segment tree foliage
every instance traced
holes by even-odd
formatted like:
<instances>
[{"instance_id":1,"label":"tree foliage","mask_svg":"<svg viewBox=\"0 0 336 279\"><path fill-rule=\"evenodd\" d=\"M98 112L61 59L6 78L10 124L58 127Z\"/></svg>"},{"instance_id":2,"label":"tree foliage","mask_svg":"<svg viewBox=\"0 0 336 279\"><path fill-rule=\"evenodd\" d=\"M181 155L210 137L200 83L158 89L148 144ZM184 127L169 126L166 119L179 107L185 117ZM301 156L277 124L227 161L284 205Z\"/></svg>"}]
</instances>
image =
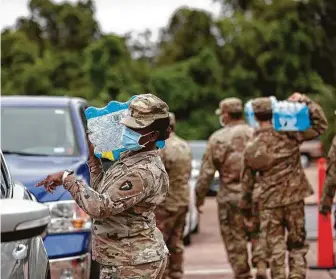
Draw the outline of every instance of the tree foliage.
<instances>
[{"instance_id":1,"label":"tree foliage","mask_svg":"<svg viewBox=\"0 0 336 279\"><path fill-rule=\"evenodd\" d=\"M29 17L18 18L15 27L2 31L2 94L9 95L19 94L36 95L69 95L87 98L94 105L102 106L111 100L126 100L132 95L147 92L153 92L165 100L176 114L178 121L177 131L186 139L205 139L220 125L214 112L220 100L230 96L237 96L246 101L253 97L274 95L283 100L294 91L307 93L320 102L327 114L330 127L323 140L328 144L336 131L334 111L336 107L336 2L332 0L308 0L304 1L286 0L215 0L222 4L223 16L215 18L205 11L183 7L173 13L166 27L162 28L159 42L151 42L151 33L148 29L137 35L131 33L121 37L114 34L103 34L95 17L94 1L83 0L76 3L68 2L55 3L50 0L29 0Z\"/></svg>"}]
</instances>

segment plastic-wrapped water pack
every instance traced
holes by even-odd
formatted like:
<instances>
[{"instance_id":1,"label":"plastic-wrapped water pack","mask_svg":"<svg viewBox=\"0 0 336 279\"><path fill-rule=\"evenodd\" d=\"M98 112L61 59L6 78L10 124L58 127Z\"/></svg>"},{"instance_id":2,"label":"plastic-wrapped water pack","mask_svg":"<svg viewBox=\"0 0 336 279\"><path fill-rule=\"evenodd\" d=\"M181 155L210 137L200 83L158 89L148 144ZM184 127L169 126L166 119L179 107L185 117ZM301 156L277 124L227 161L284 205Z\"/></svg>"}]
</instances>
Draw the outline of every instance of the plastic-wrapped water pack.
<instances>
[{"instance_id":1,"label":"plastic-wrapped water pack","mask_svg":"<svg viewBox=\"0 0 336 279\"><path fill-rule=\"evenodd\" d=\"M304 103L285 101L278 101L273 108L273 125L275 130L280 131L304 131L310 128L311 124L309 110L308 106Z\"/></svg>"},{"instance_id":2,"label":"plastic-wrapped water pack","mask_svg":"<svg viewBox=\"0 0 336 279\"><path fill-rule=\"evenodd\" d=\"M252 106L252 102L250 99L245 105L245 116L249 126L254 127L252 128L257 128L259 127L258 123L255 118L254 113L254 111Z\"/></svg>"},{"instance_id":3,"label":"plastic-wrapped water pack","mask_svg":"<svg viewBox=\"0 0 336 279\"><path fill-rule=\"evenodd\" d=\"M130 103L136 96L134 96L127 102L122 102L112 101L108 103L108 105L102 108L90 107L86 109L85 113L89 135L89 139L94 147L94 153L97 158L105 158L113 161L118 160L122 152L126 151L126 149L122 144L122 136L125 125L119 123L121 119L127 116L129 112L128 108ZM157 141L157 148L163 148L165 145L165 141Z\"/></svg>"},{"instance_id":4,"label":"plastic-wrapped water pack","mask_svg":"<svg viewBox=\"0 0 336 279\"><path fill-rule=\"evenodd\" d=\"M304 131L310 128L311 124L309 110L308 106L304 103L287 101L278 101L275 97L271 97L272 103L273 117L272 121L274 129L277 131ZM245 115L249 126L256 128L258 124L255 118L251 100L246 103L245 108Z\"/></svg>"}]
</instances>

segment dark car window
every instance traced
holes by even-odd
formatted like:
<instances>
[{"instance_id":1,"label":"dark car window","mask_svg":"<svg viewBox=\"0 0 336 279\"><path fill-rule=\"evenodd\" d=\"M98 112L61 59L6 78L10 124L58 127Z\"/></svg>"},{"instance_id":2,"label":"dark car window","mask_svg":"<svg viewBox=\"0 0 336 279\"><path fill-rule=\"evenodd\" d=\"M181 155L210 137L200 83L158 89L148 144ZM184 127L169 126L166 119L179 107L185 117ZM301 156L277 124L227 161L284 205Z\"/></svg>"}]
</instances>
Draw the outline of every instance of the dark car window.
<instances>
[{"instance_id":1,"label":"dark car window","mask_svg":"<svg viewBox=\"0 0 336 279\"><path fill-rule=\"evenodd\" d=\"M79 149L73 126L70 110L65 107L2 107L1 112L1 147L4 153L18 153L35 155L58 156L74 156L79 155Z\"/></svg>"},{"instance_id":2,"label":"dark car window","mask_svg":"<svg viewBox=\"0 0 336 279\"><path fill-rule=\"evenodd\" d=\"M7 197L9 192L9 185L5 174L3 170L3 166L1 164L1 199Z\"/></svg>"},{"instance_id":3,"label":"dark car window","mask_svg":"<svg viewBox=\"0 0 336 279\"><path fill-rule=\"evenodd\" d=\"M85 115L85 111L88 106L86 105L82 105L80 108L80 114L83 125L85 129L86 132L87 129L87 121Z\"/></svg>"}]
</instances>

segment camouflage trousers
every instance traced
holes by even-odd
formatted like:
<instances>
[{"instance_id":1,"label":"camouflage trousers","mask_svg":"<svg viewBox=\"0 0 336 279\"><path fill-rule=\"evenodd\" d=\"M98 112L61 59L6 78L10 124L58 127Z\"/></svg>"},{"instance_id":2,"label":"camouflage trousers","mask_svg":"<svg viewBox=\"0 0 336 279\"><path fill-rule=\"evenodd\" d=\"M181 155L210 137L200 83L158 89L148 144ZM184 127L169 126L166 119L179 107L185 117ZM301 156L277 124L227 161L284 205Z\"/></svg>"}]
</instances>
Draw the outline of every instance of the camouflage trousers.
<instances>
[{"instance_id":1,"label":"camouflage trousers","mask_svg":"<svg viewBox=\"0 0 336 279\"><path fill-rule=\"evenodd\" d=\"M266 259L259 243L259 220L258 215L253 216L253 229L248 230L244 222L244 218L238 206L233 206L227 203L223 204L218 204L218 214L220 225L221 234L224 242L229 261L234 273L234 278L239 279L243 279L252 278L251 271L249 263L248 242L250 239L252 246L252 263L256 266L259 261Z\"/></svg>"},{"instance_id":2,"label":"camouflage trousers","mask_svg":"<svg viewBox=\"0 0 336 279\"><path fill-rule=\"evenodd\" d=\"M300 201L286 206L272 209L263 209L261 212L261 236L265 241L267 252L270 256L270 260L271 274L273 279L301 279L306 278L306 270L307 268L306 255L310 247L306 241L304 202ZM286 255L287 249L289 257L288 259L289 269L289 277L286 276ZM287 241L285 237L287 231Z\"/></svg>"},{"instance_id":3,"label":"camouflage trousers","mask_svg":"<svg viewBox=\"0 0 336 279\"><path fill-rule=\"evenodd\" d=\"M164 273L167 263L167 257L166 257L160 261L142 264L131 266L111 266L101 265L100 274L100 279L161 279Z\"/></svg>"},{"instance_id":4,"label":"camouflage trousers","mask_svg":"<svg viewBox=\"0 0 336 279\"><path fill-rule=\"evenodd\" d=\"M155 213L156 217L157 226L161 231L163 233L164 239L169 250L170 255L167 267L163 277L164 278L178 279L183 277L183 257L184 249L183 236L185 224L186 215L189 207L185 206L180 208L176 211L168 211L162 207L158 207Z\"/></svg>"}]
</instances>

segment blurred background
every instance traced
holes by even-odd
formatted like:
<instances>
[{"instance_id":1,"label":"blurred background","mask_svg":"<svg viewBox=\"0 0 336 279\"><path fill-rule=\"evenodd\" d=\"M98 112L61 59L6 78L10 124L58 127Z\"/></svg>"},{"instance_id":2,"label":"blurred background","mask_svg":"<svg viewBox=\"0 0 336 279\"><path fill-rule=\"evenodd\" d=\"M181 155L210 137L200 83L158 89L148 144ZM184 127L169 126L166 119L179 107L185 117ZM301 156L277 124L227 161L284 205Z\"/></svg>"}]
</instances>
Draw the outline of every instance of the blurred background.
<instances>
[{"instance_id":1,"label":"blurred background","mask_svg":"<svg viewBox=\"0 0 336 279\"><path fill-rule=\"evenodd\" d=\"M225 97L236 96L246 101L253 97L274 95L279 99L285 99L294 91L307 93L322 104L329 121L329 132L322 138L325 150L329 148L332 137L336 131L334 111L336 107L336 0L219 0L215 1L207 0L160 0L125 0L121 1L103 0L91 1L1 0L1 83L2 95L64 95L86 98L91 105L104 106L111 100L125 101L134 94L152 92L167 102L179 121L176 131L187 140L205 140L219 125L218 118L214 113L219 101Z\"/></svg>"}]
</instances>

